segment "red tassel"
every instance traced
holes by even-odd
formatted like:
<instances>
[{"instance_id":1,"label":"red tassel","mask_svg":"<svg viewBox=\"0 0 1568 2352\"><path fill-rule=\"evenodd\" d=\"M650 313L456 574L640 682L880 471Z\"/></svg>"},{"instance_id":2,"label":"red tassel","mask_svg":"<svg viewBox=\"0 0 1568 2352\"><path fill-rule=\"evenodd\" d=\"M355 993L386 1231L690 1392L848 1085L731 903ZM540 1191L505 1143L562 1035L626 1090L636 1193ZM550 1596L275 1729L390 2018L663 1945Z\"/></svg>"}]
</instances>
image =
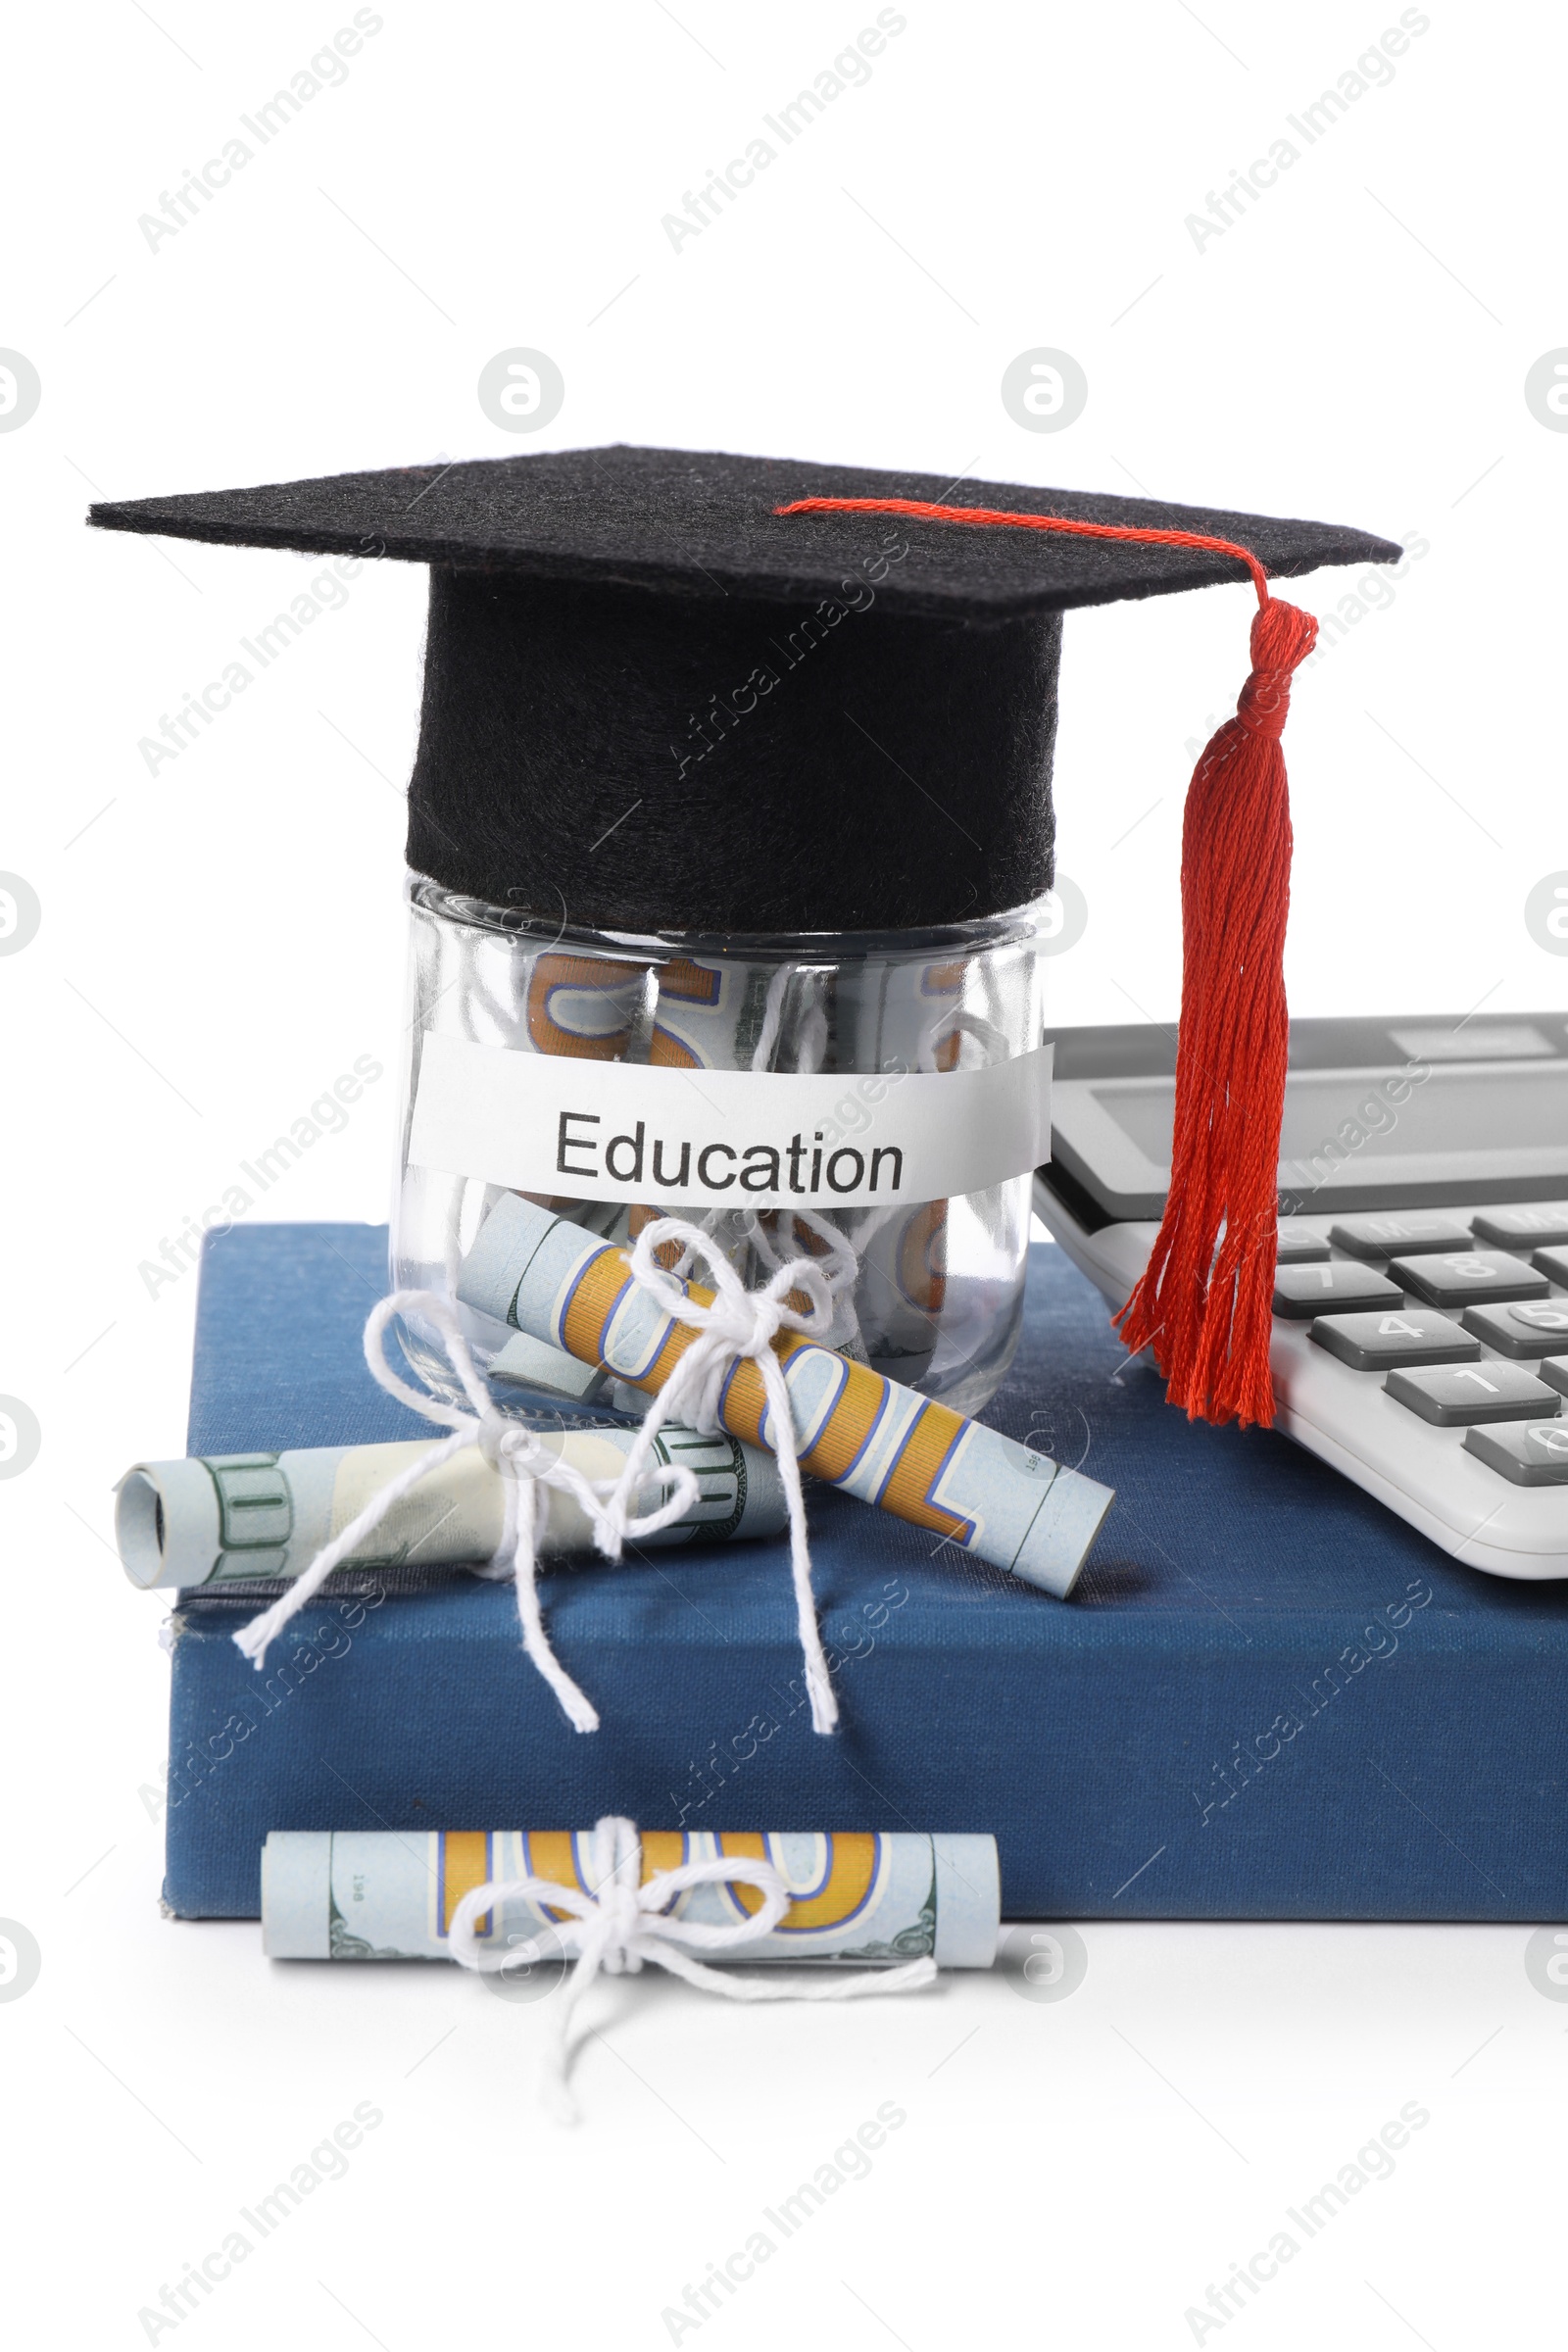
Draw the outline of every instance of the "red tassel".
<instances>
[{"instance_id":1,"label":"red tassel","mask_svg":"<svg viewBox=\"0 0 1568 2352\"><path fill-rule=\"evenodd\" d=\"M1292 674L1316 640L1316 620L1293 606L1266 597L1251 625L1251 670L1233 716L1220 727L1196 765L1185 808L1182 867L1184 968L1170 1183L1163 1221L1144 1275L1116 1320L1129 1348L1151 1348L1167 1380L1167 1397L1197 1419L1269 1423L1275 1412L1269 1355L1276 1249L1278 1165L1289 1038L1283 964L1293 843L1282 743Z\"/></svg>"},{"instance_id":2,"label":"red tassel","mask_svg":"<svg viewBox=\"0 0 1568 2352\"><path fill-rule=\"evenodd\" d=\"M1195 534L898 500L809 499L774 512L891 512L921 519L1036 529L1220 552L1247 564L1260 601L1251 628L1251 669L1232 717L1219 728L1196 766L1185 806L1182 870L1184 967L1170 1182L1164 1217L1144 1275L1115 1320L1129 1348L1151 1348L1167 1382L1168 1400L1210 1422L1269 1423L1275 1410L1269 1357L1276 1245L1278 1163L1288 1052L1288 1016L1282 968L1293 844L1282 741L1293 673L1314 646L1314 617L1270 596L1264 570L1250 550Z\"/></svg>"}]
</instances>

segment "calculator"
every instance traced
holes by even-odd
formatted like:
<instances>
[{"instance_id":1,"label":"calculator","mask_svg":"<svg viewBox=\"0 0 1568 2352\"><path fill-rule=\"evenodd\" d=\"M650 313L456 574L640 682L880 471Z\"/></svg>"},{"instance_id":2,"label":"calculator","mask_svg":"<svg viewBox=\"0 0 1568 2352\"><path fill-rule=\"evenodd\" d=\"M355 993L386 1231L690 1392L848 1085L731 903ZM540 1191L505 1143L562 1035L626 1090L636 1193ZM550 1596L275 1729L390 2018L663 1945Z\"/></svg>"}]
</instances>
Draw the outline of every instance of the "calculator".
<instances>
[{"instance_id":1,"label":"calculator","mask_svg":"<svg viewBox=\"0 0 1568 2352\"><path fill-rule=\"evenodd\" d=\"M1301 1020L1293 1022L1279 1170L1279 1239L1271 1357L1279 1430L1313 1451L1467 1565L1520 1580L1568 1577L1568 1014ZM1054 1048L1052 1160L1035 1175L1035 1207L1054 1240L1116 1307L1124 1303L1155 1242L1168 1183L1175 1073L1175 1032L1150 1024L1048 1031Z\"/></svg>"}]
</instances>

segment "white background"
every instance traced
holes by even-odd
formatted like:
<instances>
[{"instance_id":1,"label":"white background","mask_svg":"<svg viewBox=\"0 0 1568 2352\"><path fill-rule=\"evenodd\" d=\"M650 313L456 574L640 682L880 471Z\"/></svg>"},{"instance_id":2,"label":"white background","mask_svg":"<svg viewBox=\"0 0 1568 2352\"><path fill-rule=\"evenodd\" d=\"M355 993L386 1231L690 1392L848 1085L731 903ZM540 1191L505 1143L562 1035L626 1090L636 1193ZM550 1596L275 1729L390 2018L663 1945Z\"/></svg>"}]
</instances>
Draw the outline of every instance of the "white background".
<instances>
[{"instance_id":1,"label":"white background","mask_svg":"<svg viewBox=\"0 0 1568 2352\"><path fill-rule=\"evenodd\" d=\"M1199 249L1185 222L1398 18L1372 0L1281 11L1250 0L1131 0L1116 10L908 0L906 30L714 225L673 252L660 222L873 19L858 0L616 0L591 8L388 3L359 57L191 222L151 251L138 223L350 19L332 0L277 0L265 11L105 0L12 23L5 168L9 259L0 335L40 371L38 413L0 442L8 763L1 863L39 894L39 936L0 964L10 1139L1 1386L39 1416L39 1459L0 1489L5 1616L3 1916L26 1923L44 1952L37 1985L0 2011L15 2340L141 2344L140 2311L361 2100L385 2113L352 2163L172 2332L181 2343L668 2342L660 2313L885 2099L908 2114L876 2162L697 2334L704 2345L935 2348L967 2337L1141 2348L1195 2340L1183 2314L1407 2100L1432 2115L1398 2162L1222 2331L1228 2344L1452 2348L1555 2329L1565 2011L1526 1981L1523 1929L1085 1927L1089 1976L1069 2000L1032 2005L1000 1976L886 2007L744 2014L646 1982L606 1996L582 2075L588 2126L557 2134L531 2096L548 2006L510 2006L450 1972L269 1970L254 1926L172 1927L157 1915L166 1663L107 1546L110 1483L127 1460L181 1448L195 1277L149 1292L137 1269L363 1054L389 1073L276 1189L271 1215L379 1219L387 1192L402 987L401 790L412 758L425 582L417 569L374 566L190 749L150 775L136 746L311 576L295 558L85 534L86 501L618 439L879 464L1318 515L1430 543L1396 591L1299 682L1288 742L1298 839L1289 978L1298 1012L1561 1005L1568 974L1525 930L1530 886L1568 861L1561 785L1562 481L1568 442L1526 409L1526 369L1568 338L1560 232L1563 23L1555 11L1433 4L1429 31L1237 222ZM1178 817L1190 753L1242 681L1249 590L1069 616L1058 778L1062 866L1088 897L1088 934L1051 968L1055 1018L1169 1017L1178 1000ZM564 409L533 444L497 430L476 404L480 368L510 346L543 348L564 373ZM1087 371L1088 407L1058 435L1022 431L1000 402L1003 368L1033 346L1065 348ZM1327 571L1291 592L1323 612L1354 584Z\"/></svg>"}]
</instances>

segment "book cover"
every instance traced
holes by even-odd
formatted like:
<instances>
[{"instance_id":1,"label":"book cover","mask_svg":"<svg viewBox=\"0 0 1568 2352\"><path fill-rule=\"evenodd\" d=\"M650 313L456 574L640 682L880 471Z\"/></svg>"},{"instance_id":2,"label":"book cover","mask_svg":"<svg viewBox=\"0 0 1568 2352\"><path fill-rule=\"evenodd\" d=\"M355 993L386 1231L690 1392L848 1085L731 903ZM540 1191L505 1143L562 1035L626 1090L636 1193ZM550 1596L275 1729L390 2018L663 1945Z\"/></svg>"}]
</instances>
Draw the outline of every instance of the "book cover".
<instances>
[{"instance_id":1,"label":"book cover","mask_svg":"<svg viewBox=\"0 0 1568 2352\"><path fill-rule=\"evenodd\" d=\"M270 1829L573 1827L616 1811L650 1828L915 1829L996 1835L1005 1916L1542 1920L1568 1915L1568 1851L1560 1833L1568 1754L1568 1588L1506 1583L1461 1567L1320 1462L1271 1433L1189 1425L1114 1340L1103 1303L1053 1246L1036 1247L1018 1355L986 1419L1117 1489L1117 1500L1071 1600L1054 1601L884 1515L817 1487L808 1494L816 1596L844 1713L836 1738L810 1733L782 1539L553 1569L540 1579L552 1640L604 1717L598 1736L575 1735L522 1654L512 1591L460 1573L363 1572L318 1596L257 1674L229 1639L261 1599L187 1596L174 1616L166 1900L178 1916L256 1916L262 1842ZM206 1454L418 1436L427 1426L376 1391L360 1355L362 1322L385 1284L385 1231L357 1225L240 1226L206 1248L188 1448Z\"/></svg>"}]
</instances>

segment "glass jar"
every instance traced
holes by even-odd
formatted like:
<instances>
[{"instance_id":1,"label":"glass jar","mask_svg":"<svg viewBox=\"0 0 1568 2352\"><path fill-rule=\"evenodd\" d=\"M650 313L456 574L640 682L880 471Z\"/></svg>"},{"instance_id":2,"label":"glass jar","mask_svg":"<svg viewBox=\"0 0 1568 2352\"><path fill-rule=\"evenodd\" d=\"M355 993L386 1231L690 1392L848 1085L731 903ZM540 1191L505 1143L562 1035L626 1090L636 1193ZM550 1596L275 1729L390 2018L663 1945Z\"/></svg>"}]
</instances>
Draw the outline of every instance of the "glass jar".
<instances>
[{"instance_id":1,"label":"glass jar","mask_svg":"<svg viewBox=\"0 0 1568 2352\"><path fill-rule=\"evenodd\" d=\"M430 1289L455 1302L459 1265L502 1187L412 1162L408 1145L424 1040L440 1035L515 1053L701 1069L875 1075L974 1069L1014 1058L1040 1045L1044 1016L1039 941L1050 928L1049 903L928 932L661 938L573 928L486 904L412 874L410 992L399 1179L393 1207L391 1268L393 1287ZM821 1260L839 1295L830 1343L965 1414L979 1410L999 1387L1017 1346L1026 1269L1032 1170L975 1193L899 1205L761 1209L705 1203L605 1202L528 1195L606 1238L627 1241L655 1214L678 1213L707 1228L749 1287L759 1287L780 1261L805 1254ZM466 1306L460 1312L481 1370L511 1342L513 1377L489 1381L495 1401L524 1418L608 1419L642 1408L647 1399L609 1387L564 1357L560 1387L546 1362L532 1391L517 1386L515 1335ZM403 1342L412 1361L441 1396L463 1402L437 1333L408 1318Z\"/></svg>"}]
</instances>

